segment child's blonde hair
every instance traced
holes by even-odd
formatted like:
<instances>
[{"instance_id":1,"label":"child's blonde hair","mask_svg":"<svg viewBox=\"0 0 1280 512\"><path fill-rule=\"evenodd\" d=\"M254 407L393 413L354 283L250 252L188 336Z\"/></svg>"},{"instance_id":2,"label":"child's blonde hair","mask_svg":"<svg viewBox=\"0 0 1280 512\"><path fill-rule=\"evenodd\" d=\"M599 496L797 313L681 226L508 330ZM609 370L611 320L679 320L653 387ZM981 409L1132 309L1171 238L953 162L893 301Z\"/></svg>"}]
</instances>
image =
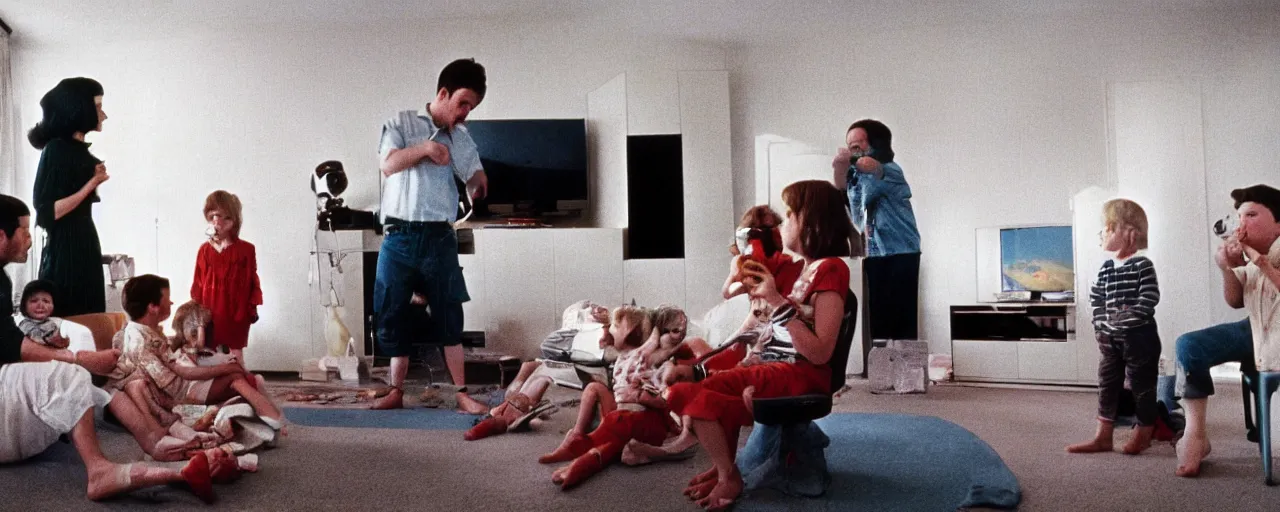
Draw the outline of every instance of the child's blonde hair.
<instances>
[{"instance_id":1,"label":"child's blonde hair","mask_svg":"<svg viewBox=\"0 0 1280 512\"><path fill-rule=\"evenodd\" d=\"M205 201L203 211L204 216L207 220L211 212L218 211L232 221L231 236L238 239L242 224L242 203L236 195L223 190L217 190L208 195Z\"/></svg>"},{"instance_id":2,"label":"child's blonde hair","mask_svg":"<svg viewBox=\"0 0 1280 512\"><path fill-rule=\"evenodd\" d=\"M630 330L626 335L623 341L624 345L634 348L640 347L650 335L653 329L649 313L644 307L625 305L613 309L612 321L616 326L625 321Z\"/></svg>"},{"instance_id":3,"label":"child's blonde hair","mask_svg":"<svg viewBox=\"0 0 1280 512\"><path fill-rule=\"evenodd\" d=\"M175 334L170 340L170 350L177 350L189 347L198 339L198 329L202 326L208 326L212 320L212 311L193 300L185 303L178 308L174 314L172 324L174 328Z\"/></svg>"},{"instance_id":4,"label":"child's blonde hair","mask_svg":"<svg viewBox=\"0 0 1280 512\"><path fill-rule=\"evenodd\" d=\"M664 304L652 310L651 316L651 326L661 335L671 331L679 322L684 321L686 329L688 321L687 316L681 308L672 305Z\"/></svg>"},{"instance_id":5,"label":"child's blonde hair","mask_svg":"<svg viewBox=\"0 0 1280 512\"><path fill-rule=\"evenodd\" d=\"M1134 235L1134 243L1137 250L1148 249L1148 221L1144 209L1134 201L1126 199L1113 199L1106 202L1103 207L1104 227L1116 231L1123 229L1133 230Z\"/></svg>"}]
</instances>

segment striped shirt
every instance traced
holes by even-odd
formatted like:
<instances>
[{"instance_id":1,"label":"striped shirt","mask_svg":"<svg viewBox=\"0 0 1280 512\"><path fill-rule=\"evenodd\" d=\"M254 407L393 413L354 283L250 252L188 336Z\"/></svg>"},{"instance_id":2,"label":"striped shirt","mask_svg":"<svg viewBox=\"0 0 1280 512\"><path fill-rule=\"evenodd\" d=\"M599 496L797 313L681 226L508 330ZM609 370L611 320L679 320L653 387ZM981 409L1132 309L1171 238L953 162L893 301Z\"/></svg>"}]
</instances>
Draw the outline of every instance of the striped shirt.
<instances>
[{"instance_id":1,"label":"striped shirt","mask_svg":"<svg viewBox=\"0 0 1280 512\"><path fill-rule=\"evenodd\" d=\"M1155 306L1159 303L1160 294L1153 263L1141 251L1126 260L1110 259L1104 262L1090 291L1090 299L1094 327L1097 332L1114 335L1121 334L1129 330L1154 323Z\"/></svg>"},{"instance_id":2,"label":"striped shirt","mask_svg":"<svg viewBox=\"0 0 1280 512\"><path fill-rule=\"evenodd\" d=\"M810 331L815 332L815 311L812 303L813 297L817 292L832 291L844 294L849 288L850 273L847 265L839 258L825 258L810 263L798 277L792 288L789 298L796 307L795 321L802 322ZM784 324L772 323L772 337L766 343L760 356L763 361L770 362L778 361L794 362L801 357L797 352L790 334Z\"/></svg>"}]
</instances>

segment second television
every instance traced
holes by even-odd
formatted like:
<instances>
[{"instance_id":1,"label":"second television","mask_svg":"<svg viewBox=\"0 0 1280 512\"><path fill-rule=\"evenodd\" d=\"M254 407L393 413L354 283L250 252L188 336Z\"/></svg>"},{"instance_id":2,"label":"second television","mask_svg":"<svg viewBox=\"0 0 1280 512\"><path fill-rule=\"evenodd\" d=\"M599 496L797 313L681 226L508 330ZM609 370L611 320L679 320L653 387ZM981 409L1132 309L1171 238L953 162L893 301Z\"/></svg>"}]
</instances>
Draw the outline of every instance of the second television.
<instances>
[{"instance_id":1,"label":"second television","mask_svg":"<svg viewBox=\"0 0 1280 512\"><path fill-rule=\"evenodd\" d=\"M1074 252L1072 226L1037 226L1033 227L1005 228L1000 230L1001 291L1068 292L1074 291Z\"/></svg>"},{"instance_id":2,"label":"second television","mask_svg":"<svg viewBox=\"0 0 1280 512\"><path fill-rule=\"evenodd\" d=\"M466 125L479 150L479 154L489 182L488 197L476 201L472 218L479 220L507 217L535 217L568 213L573 210L584 211L588 198L588 178L586 128L585 119L527 119L523 120L484 120L468 121Z\"/></svg>"}]
</instances>

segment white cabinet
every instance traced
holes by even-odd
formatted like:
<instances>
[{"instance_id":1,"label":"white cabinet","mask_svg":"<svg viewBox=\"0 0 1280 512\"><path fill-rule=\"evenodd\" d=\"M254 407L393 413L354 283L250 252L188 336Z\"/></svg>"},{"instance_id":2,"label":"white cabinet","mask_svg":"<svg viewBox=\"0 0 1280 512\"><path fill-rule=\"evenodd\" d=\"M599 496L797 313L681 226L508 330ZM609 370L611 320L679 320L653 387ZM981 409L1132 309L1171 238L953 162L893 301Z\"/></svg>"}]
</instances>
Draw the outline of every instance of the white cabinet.
<instances>
[{"instance_id":1,"label":"white cabinet","mask_svg":"<svg viewBox=\"0 0 1280 512\"><path fill-rule=\"evenodd\" d=\"M566 306L578 300L587 299L610 305L622 303L624 292L624 269L622 257L622 231L617 229L476 229L475 233L475 250L483 283L483 297L472 292L473 308L482 308L487 348L517 357L530 358L537 356L540 342L559 326L560 316ZM464 276L468 272L464 262ZM469 288L478 288L468 282Z\"/></svg>"},{"instance_id":2,"label":"white cabinet","mask_svg":"<svg viewBox=\"0 0 1280 512\"><path fill-rule=\"evenodd\" d=\"M517 357L531 357L536 355L538 342L556 327L554 320L558 311L555 303L554 242L549 230L475 230L475 251L483 266L484 284L486 347Z\"/></svg>"},{"instance_id":3,"label":"white cabinet","mask_svg":"<svg viewBox=\"0 0 1280 512\"><path fill-rule=\"evenodd\" d=\"M989 379L996 380L1017 380L1019 376L1018 351L1018 344L1013 342L995 341L952 340L953 374L957 380Z\"/></svg>"},{"instance_id":4,"label":"white cabinet","mask_svg":"<svg viewBox=\"0 0 1280 512\"><path fill-rule=\"evenodd\" d=\"M1078 385L1096 385L1096 348L1092 342L1081 343L1075 335L1076 323L1075 304L1028 303L1024 304L999 303L951 306L952 354L953 373L956 380L965 381ZM1094 373L1083 373L1081 360L1088 357L1088 349L1093 349Z\"/></svg>"},{"instance_id":5,"label":"white cabinet","mask_svg":"<svg viewBox=\"0 0 1280 512\"><path fill-rule=\"evenodd\" d=\"M686 300L686 284L685 259L640 259L623 261L625 280L625 291L623 302L628 304L633 300L639 305L652 305L670 304L685 308ZM696 311L689 311L690 316L701 314Z\"/></svg>"},{"instance_id":6,"label":"white cabinet","mask_svg":"<svg viewBox=\"0 0 1280 512\"><path fill-rule=\"evenodd\" d=\"M621 304L625 299L622 229L554 229L549 232L553 240L556 315L552 318L559 319L559 313L568 305L579 300L588 299L604 305Z\"/></svg>"}]
</instances>

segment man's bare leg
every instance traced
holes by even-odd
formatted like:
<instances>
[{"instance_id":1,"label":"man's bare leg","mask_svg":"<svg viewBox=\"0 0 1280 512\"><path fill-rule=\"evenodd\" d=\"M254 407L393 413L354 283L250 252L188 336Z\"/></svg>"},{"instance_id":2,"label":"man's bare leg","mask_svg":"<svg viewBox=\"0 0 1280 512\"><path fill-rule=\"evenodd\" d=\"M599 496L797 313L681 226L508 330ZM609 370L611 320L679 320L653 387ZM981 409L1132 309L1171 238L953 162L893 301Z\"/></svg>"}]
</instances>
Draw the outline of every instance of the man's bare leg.
<instances>
[{"instance_id":1,"label":"man's bare leg","mask_svg":"<svg viewBox=\"0 0 1280 512\"><path fill-rule=\"evenodd\" d=\"M126 393L116 393L107 407L117 419L133 436L143 450L154 459L158 461L174 461L187 459L187 451L200 448L198 440L183 441L173 437L166 437L167 432L154 418L140 410Z\"/></svg>"},{"instance_id":2,"label":"man's bare leg","mask_svg":"<svg viewBox=\"0 0 1280 512\"><path fill-rule=\"evenodd\" d=\"M1211 453L1211 446L1208 439L1205 426L1207 407L1207 398L1184 398L1184 404L1186 408L1186 424L1183 438L1179 443L1177 451L1179 465L1175 473L1177 476L1194 478L1199 475L1202 460Z\"/></svg>"},{"instance_id":3,"label":"man's bare leg","mask_svg":"<svg viewBox=\"0 0 1280 512\"><path fill-rule=\"evenodd\" d=\"M88 498L95 501L138 489L187 480L193 487L193 491L203 499L212 497L212 488L209 482L208 468L206 460L203 475L198 471L188 471L190 479L184 477L182 470L153 466L141 463L131 464L116 464L107 459L102 452L94 425L93 410L88 410L71 430L71 438L75 447L86 467L88 482L87 494Z\"/></svg>"},{"instance_id":4,"label":"man's bare leg","mask_svg":"<svg viewBox=\"0 0 1280 512\"><path fill-rule=\"evenodd\" d=\"M460 387L465 386L465 371L464 350L460 344L443 347L447 367L454 385ZM488 406L474 399L465 392L457 392L456 397L459 411L467 414L482 415L488 411Z\"/></svg>"},{"instance_id":5,"label":"man's bare leg","mask_svg":"<svg viewBox=\"0 0 1280 512\"><path fill-rule=\"evenodd\" d=\"M406 356L392 357L388 377L392 389L388 394L375 402L370 409L378 410L399 409L403 408L403 385L408 371L409 363L407 355Z\"/></svg>"}]
</instances>

